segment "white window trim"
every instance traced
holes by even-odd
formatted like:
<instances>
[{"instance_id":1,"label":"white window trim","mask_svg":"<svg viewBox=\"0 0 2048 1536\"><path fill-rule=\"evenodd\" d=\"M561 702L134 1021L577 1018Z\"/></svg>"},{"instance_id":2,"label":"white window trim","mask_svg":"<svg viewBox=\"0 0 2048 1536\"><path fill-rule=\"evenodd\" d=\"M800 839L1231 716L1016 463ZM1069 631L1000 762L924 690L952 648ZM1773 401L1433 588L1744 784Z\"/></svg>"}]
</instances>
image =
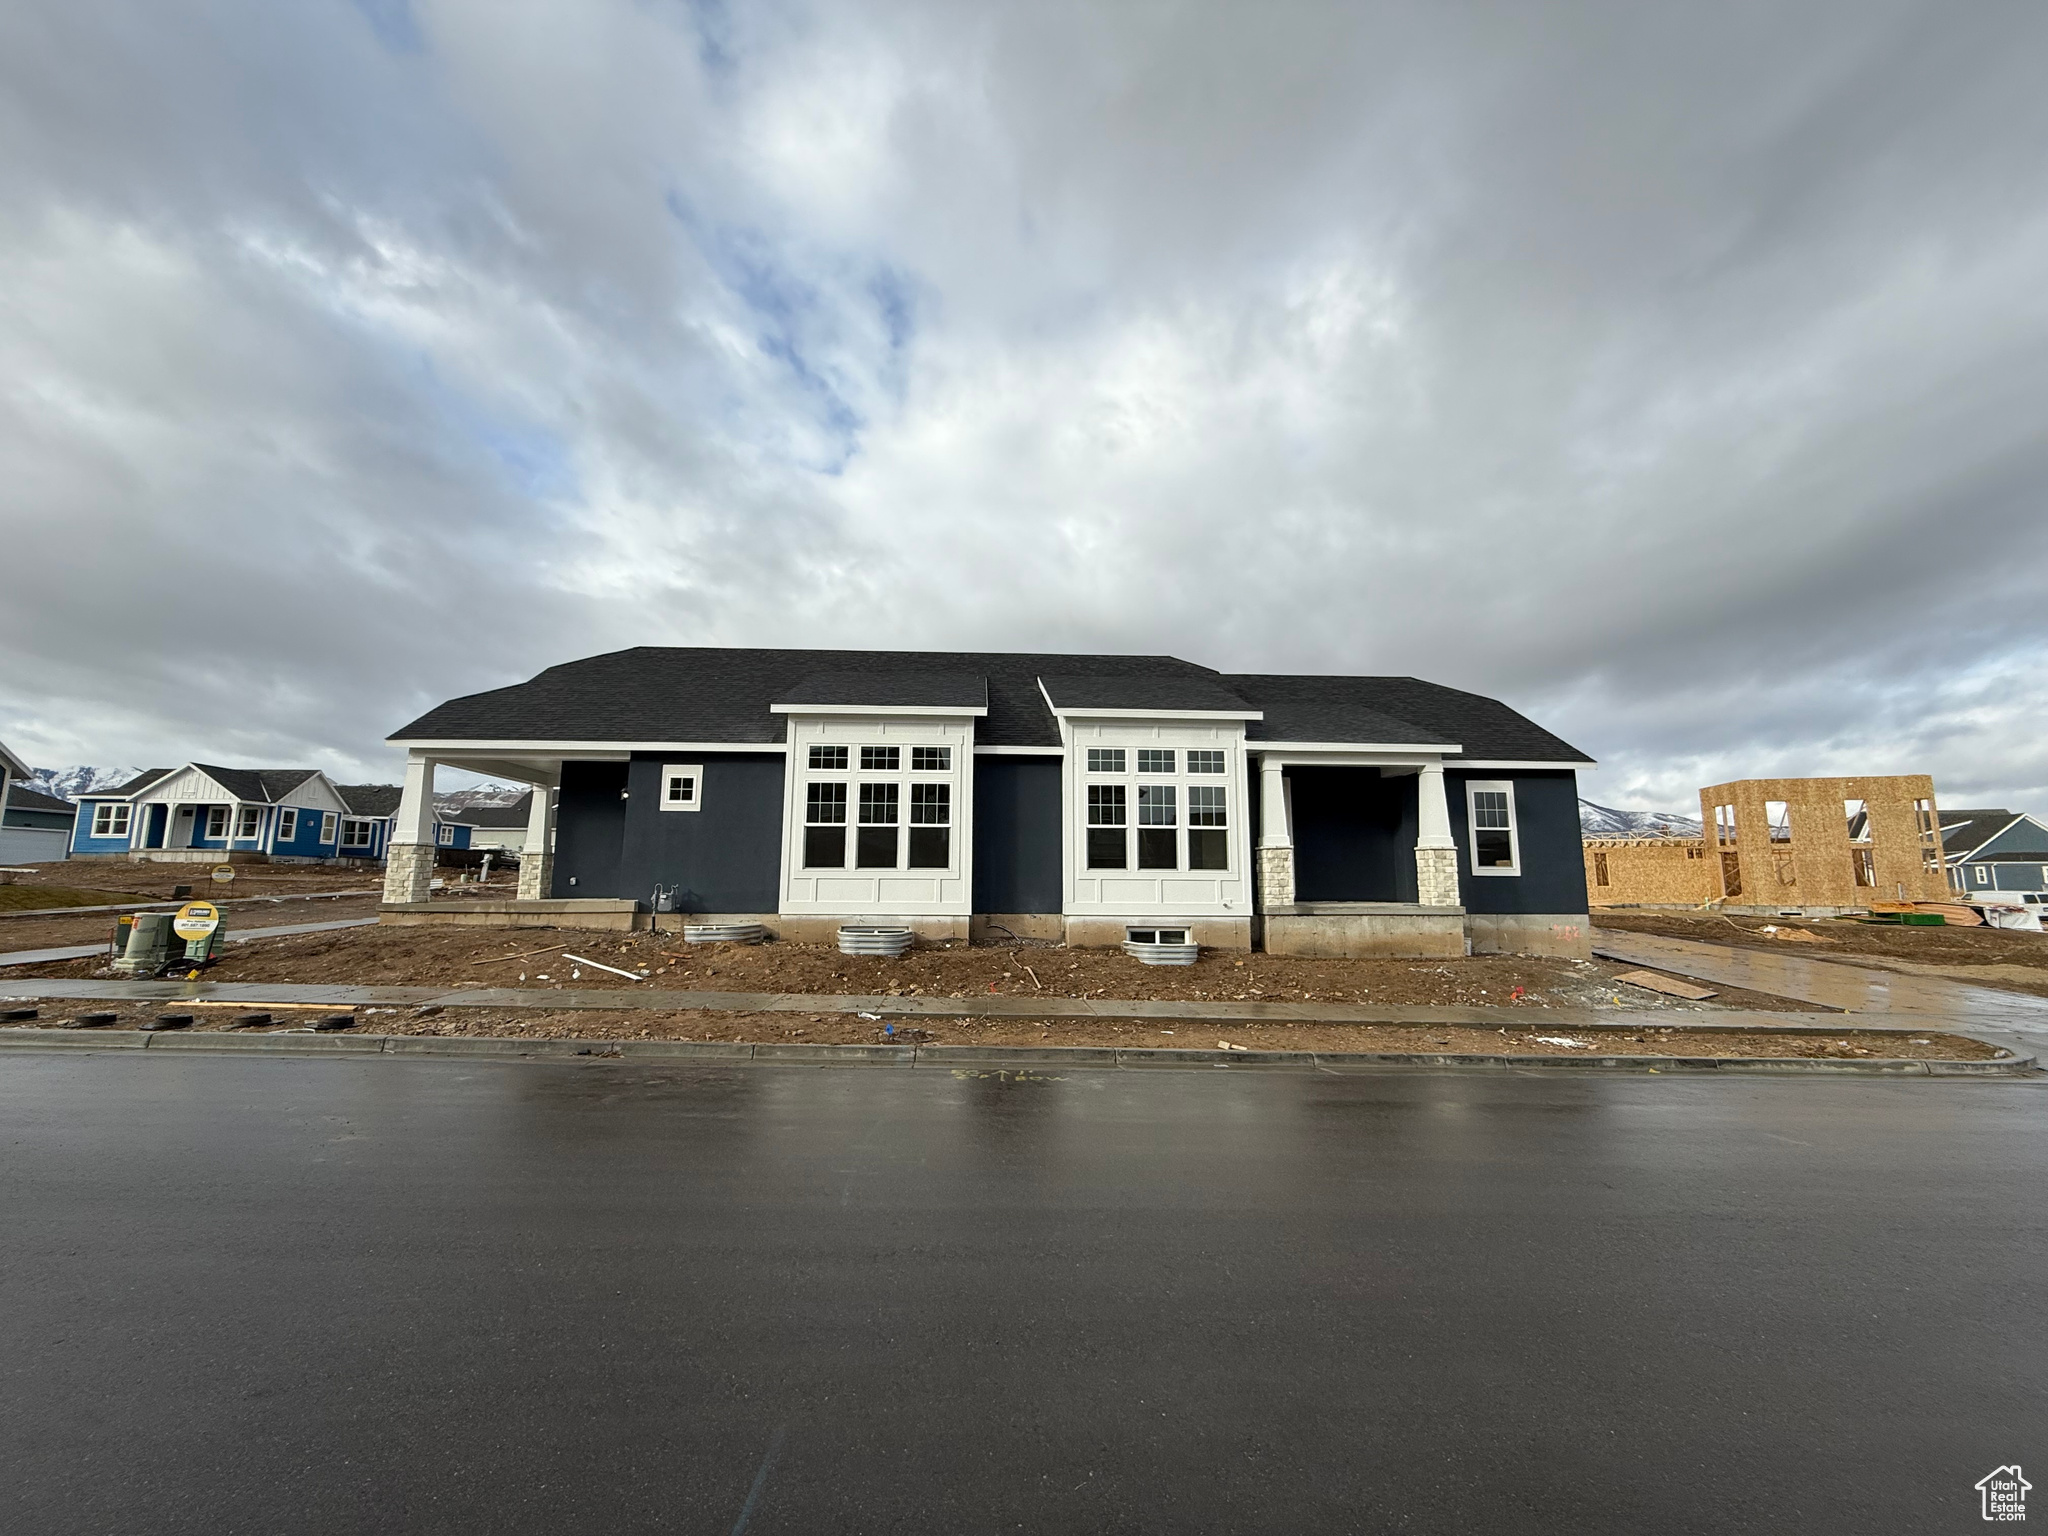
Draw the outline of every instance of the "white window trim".
<instances>
[{"instance_id":1,"label":"white window trim","mask_svg":"<svg viewBox=\"0 0 2048 1536\"><path fill-rule=\"evenodd\" d=\"M98 839L126 838L130 836L132 821L132 807L124 803L100 802L95 808L89 836ZM107 831L100 830L99 819L104 814L107 818Z\"/></svg>"},{"instance_id":2,"label":"white window trim","mask_svg":"<svg viewBox=\"0 0 2048 1536\"><path fill-rule=\"evenodd\" d=\"M342 840L339 846L346 848L368 848L374 845L374 819L343 818ZM350 840L360 833L360 841Z\"/></svg>"},{"instance_id":3,"label":"white window trim","mask_svg":"<svg viewBox=\"0 0 2048 1536\"><path fill-rule=\"evenodd\" d=\"M1522 873L1519 844L1519 820L1513 780L1468 780L1465 785L1467 801L1467 844L1468 866L1473 875L1484 877L1518 877ZM1477 836L1480 829L1476 823L1476 795L1482 792L1498 792L1506 794L1509 838L1512 866L1507 868L1480 866L1477 855Z\"/></svg>"},{"instance_id":4,"label":"white window trim","mask_svg":"<svg viewBox=\"0 0 2048 1536\"><path fill-rule=\"evenodd\" d=\"M1063 787L1062 905L1069 916L1106 917L1148 928L1156 923L1175 927L1199 917L1243 917L1252 913L1251 805L1246 750L1241 723L1184 715L1168 719L1093 720L1062 713ZM1123 869L1094 869L1088 865L1088 786L1118 781L1130 786L1126 801L1127 862ZM1176 869L1148 870L1138 867L1136 836L1142 816L1135 787L1142 782L1176 786ZM1218 871L1187 868L1190 792L1196 786L1225 788L1225 868ZM1138 773L1136 752L1143 747L1176 750L1176 771L1171 775ZM1123 772L1089 772L1087 754L1090 748L1122 748L1127 754ZM1192 750L1220 750L1226 753L1224 774L1191 774L1187 754Z\"/></svg>"},{"instance_id":5,"label":"white window trim","mask_svg":"<svg viewBox=\"0 0 2048 1536\"><path fill-rule=\"evenodd\" d=\"M322 812L322 817L319 841L322 846L335 844L338 836L340 817L337 812Z\"/></svg>"},{"instance_id":6,"label":"white window trim","mask_svg":"<svg viewBox=\"0 0 2048 1536\"><path fill-rule=\"evenodd\" d=\"M454 847L455 830L453 825L444 822L437 824L435 831L435 845L441 847Z\"/></svg>"},{"instance_id":7,"label":"white window trim","mask_svg":"<svg viewBox=\"0 0 2048 1536\"><path fill-rule=\"evenodd\" d=\"M703 801L704 777L702 764L665 764L662 768L658 804L659 810L667 812L694 812L700 809ZM688 802L671 802L669 792L674 780L687 777L691 784L691 796Z\"/></svg>"},{"instance_id":8,"label":"white window trim","mask_svg":"<svg viewBox=\"0 0 2048 1536\"><path fill-rule=\"evenodd\" d=\"M289 842L297 840L299 809L295 807L281 807L278 813L278 826L274 842Z\"/></svg>"},{"instance_id":9,"label":"white window trim","mask_svg":"<svg viewBox=\"0 0 2048 1536\"><path fill-rule=\"evenodd\" d=\"M205 807L206 815L198 830L200 837L209 841L217 839L223 842L231 841L228 835L233 826L232 807L227 805L212 804ZM219 832L214 829L214 819L217 813L222 820Z\"/></svg>"}]
</instances>

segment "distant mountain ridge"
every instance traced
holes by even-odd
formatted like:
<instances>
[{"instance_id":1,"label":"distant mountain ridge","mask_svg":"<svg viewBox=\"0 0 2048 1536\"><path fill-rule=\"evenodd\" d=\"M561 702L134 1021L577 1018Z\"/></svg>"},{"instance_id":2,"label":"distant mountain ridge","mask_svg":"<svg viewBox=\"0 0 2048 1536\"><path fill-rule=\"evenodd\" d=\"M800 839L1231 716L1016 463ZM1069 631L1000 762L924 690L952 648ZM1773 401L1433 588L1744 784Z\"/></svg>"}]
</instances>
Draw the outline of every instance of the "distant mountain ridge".
<instances>
[{"instance_id":1,"label":"distant mountain ridge","mask_svg":"<svg viewBox=\"0 0 2048 1536\"><path fill-rule=\"evenodd\" d=\"M1681 838L1702 836L1702 827L1698 817L1675 812L1622 810L1603 806L1581 798L1579 802L1582 838Z\"/></svg>"},{"instance_id":2,"label":"distant mountain ridge","mask_svg":"<svg viewBox=\"0 0 2048 1536\"><path fill-rule=\"evenodd\" d=\"M54 769L40 768L34 770L28 783L40 792L65 800L76 800L79 796L118 787L145 771L138 767L101 767L85 765Z\"/></svg>"}]
</instances>

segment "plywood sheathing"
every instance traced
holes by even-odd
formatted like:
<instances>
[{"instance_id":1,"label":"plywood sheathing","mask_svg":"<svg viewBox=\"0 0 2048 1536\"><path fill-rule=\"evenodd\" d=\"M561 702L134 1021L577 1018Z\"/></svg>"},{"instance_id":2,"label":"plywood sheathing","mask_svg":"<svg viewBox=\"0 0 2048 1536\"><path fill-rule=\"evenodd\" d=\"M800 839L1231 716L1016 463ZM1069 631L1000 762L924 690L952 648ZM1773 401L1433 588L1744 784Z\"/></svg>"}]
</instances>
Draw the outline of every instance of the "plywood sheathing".
<instances>
[{"instance_id":1,"label":"plywood sheathing","mask_svg":"<svg viewBox=\"0 0 2048 1536\"><path fill-rule=\"evenodd\" d=\"M1583 843L1589 903L1593 907L1647 905L1703 905L1720 893L1702 838L1643 838L1639 839L1588 839ZM1607 884L1598 883L1604 869Z\"/></svg>"},{"instance_id":2,"label":"plywood sheathing","mask_svg":"<svg viewBox=\"0 0 2048 1536\"><path fill-rule=\"evenodd\" d=\"M1936 834L1929 863L1918 802L1925 802L1938 829L1939 817L1931 778L1924 774L1874 777L1745 780L1709 787L1700 791L1709 894L1735 904L1855 907L1878 901L1940 900L1951 896ZM1860 799L1867 813L1865 836L1852 845L1844 804ZM1784 802L1791 836L1773 840L1766 812L1769 802ZM1724 843L1717 830L1715 812L1721 806L1735 807L1734 840ZM1868 850L1874 876L1870 885L1857 882L1858 850Z\"/></svg>"}]
</instances>

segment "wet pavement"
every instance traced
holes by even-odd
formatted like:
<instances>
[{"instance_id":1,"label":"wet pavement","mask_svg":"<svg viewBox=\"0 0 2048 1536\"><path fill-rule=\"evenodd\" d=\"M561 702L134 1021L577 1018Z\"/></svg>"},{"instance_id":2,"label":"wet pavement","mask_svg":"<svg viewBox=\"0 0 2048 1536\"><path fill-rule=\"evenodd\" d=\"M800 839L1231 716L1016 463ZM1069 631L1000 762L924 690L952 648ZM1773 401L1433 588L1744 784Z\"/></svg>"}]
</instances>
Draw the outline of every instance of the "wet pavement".
<instances>
[{"instance_id":1,"label":"wet pavement","mask_svg":"<svg viewBox=\"0 0 2048 1536\"><path fill-rule=\"evenodd\" d=\"M2 1531L905 1531L1928 1532L1979 1528L1975 1481L2000 1465L2041 1459L2048 1434L2048 1201L2048 1084L2026 1082L1704 1080L1519 1075L1005 1072L267 1058L16 1051L0 1058L0 1303Z\"/></svg>"}]
</instances>

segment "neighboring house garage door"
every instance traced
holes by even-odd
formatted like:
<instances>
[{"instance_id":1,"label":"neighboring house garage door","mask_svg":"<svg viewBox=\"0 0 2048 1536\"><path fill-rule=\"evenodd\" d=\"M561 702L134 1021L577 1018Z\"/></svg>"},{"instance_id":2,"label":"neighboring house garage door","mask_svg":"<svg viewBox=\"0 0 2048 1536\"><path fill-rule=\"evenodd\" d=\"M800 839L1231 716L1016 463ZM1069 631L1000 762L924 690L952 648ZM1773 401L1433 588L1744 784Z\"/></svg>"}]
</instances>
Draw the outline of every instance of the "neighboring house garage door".
<instances>
[{"instance_id":1,"label":"neighboring house garage door","mask_svg":"<svg viewBox=\"0 0 2048 1536\"><path fill-rule=\"evenodd\" d=\"M33 828L0 828L0 864L25 864L61 861L67 858L69 835L61 829Z\"/></svg>"}]
</instances>

